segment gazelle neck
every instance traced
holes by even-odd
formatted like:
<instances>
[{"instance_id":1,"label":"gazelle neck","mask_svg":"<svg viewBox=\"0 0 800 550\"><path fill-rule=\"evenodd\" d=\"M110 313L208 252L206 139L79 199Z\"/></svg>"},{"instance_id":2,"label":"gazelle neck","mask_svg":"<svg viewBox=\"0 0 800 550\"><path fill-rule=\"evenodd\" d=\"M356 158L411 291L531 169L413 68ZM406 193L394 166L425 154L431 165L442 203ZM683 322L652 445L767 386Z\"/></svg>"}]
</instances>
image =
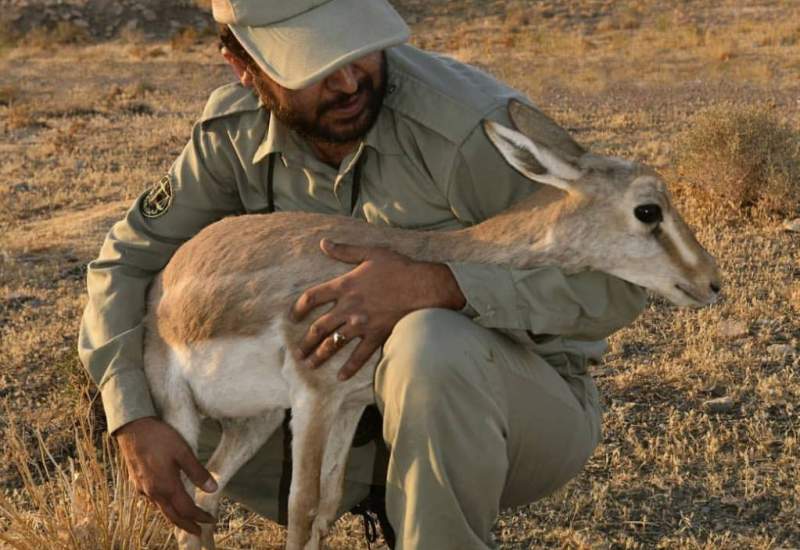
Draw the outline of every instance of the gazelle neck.
<instances>
[{"instance_id":1,"label":"gazelle neck","mask_svg":"<svg viewBox=\"0 0 800 550\"><path fill-rule=\"evenodd\" d=\"M532 196L509 209L478 224L457 231L425 231L403 238L399 251L423 261L480 263L499 264L519 268L527 268L543 265L561 265L567 260L564 252L569 243L558 243L553 240L552 226L571 214L570 201L565 199L538 204ZM569 268L584 264L581 257L578 261L562 267Z\"/></svg>"}]
</instances>

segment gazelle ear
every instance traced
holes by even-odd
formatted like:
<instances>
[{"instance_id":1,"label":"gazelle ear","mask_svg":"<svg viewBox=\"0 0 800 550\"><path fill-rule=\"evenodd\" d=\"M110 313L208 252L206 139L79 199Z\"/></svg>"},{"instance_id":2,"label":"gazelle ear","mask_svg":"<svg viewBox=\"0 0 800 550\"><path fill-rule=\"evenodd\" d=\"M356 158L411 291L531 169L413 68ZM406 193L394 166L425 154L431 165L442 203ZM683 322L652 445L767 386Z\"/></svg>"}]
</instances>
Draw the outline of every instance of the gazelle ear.
<instances>
[{"instance_id":1,"label":"gazelle ear","mask_svg":"<svg viewBox=\"0 0 800 550\"><path fill-rule=\"evenodd\" d=\"M556 187L567 192L578 192L573 182L580 178L581 172L572 159L564 158L546 146L537 144L521 133L489 120L484 120L483 124L486 134L489 139L509 164L531 180Z\"/></svg>"},{"instance_id":2,"label":"gazelle ear","mask_svg":"<svg viewBox=\"0 0 800 550\"><path fill-rule=\"evenodd\" d=\"M528 104L512 98L509 102L507 109L514 128L536 143L554 151L566 158L578 159L587 153L586 149L576 142L565 129L538 109Z\"/></svg>"}]
</instances>

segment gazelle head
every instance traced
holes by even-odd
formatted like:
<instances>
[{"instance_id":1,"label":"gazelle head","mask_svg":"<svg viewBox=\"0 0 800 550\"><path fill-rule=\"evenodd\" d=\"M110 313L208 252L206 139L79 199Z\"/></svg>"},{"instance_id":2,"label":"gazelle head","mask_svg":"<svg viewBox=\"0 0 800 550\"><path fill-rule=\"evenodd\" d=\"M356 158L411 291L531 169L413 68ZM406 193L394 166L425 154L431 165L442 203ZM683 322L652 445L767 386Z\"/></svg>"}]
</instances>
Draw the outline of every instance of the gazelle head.
<instances>
[{"instance_id":1,"label":"gazelle head","mask_svg":"<svg viewBox=\"0 0 800 550\"><path fill-rule=\"evenodd\" d=\"M531 180L560 189L572 207L561 209L562 215L554 217L547 233L548 248L565 250L563 256L575 258L585 267L606 272L654 291L678 305L699 307L716 302L721 286L719 271L713 258L696 240L691 230L672 205L665 183L655 171L638 163L591 154L573 140L566 131L538 110L513 99L509 104L509 115L516 129L511 129L491 121L483 122L487 135L505 159L517 170Z\"/></svg>"}]
</instances>

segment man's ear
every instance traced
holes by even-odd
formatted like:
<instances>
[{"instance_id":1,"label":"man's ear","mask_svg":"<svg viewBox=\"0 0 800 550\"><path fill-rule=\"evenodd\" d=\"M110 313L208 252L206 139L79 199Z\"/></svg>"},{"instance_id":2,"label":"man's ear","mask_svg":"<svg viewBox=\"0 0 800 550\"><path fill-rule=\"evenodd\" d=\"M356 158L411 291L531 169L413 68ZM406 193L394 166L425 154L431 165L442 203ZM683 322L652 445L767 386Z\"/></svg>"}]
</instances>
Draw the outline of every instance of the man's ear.
<instances>
[{"instance_id":1,"label":"man's ear","mask_svg":"<svg viewBox=\"0 0 800 550\"><path fill-rule=\"evenodd\" d=\"M232 69L241 83L245 87L253 87L253 78L252 74L248 68L246 63L228 49L223 47L221 50L222 56Z\"/></svg>"}]
</instances>

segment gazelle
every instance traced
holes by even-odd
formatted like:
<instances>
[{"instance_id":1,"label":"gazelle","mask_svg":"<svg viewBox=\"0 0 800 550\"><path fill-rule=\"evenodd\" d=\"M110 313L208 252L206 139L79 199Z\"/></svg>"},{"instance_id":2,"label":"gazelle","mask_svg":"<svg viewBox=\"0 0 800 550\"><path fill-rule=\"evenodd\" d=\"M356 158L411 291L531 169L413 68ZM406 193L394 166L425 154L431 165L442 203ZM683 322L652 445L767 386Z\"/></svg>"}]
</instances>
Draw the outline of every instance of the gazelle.
<instances>
[{"instance_id":1,"label":"gazelle","mask_svg":"<svg viewBox=\"0 0 800 550\"><path fill-rule=\"evenodd\" d=\"M418 260L493 263L523 268L554 264L569 273L594 268L655 291L680 306L703 306L714 302L721 287L714 259L705 251L673 207L662 179L652 170L632 162L590 154L553 121L532 107L512 100L508 109L516 131L487 120L483 127L493 143L515 170L546 186L508 210L473 227L451 232L426 232L374 226L354 219L307 213L281 213L227 218L206 228L179 249L150 289L144 364L154 398L163 417L196 449L201 416L209 416L222 422L223 437L207 466L221 488L215 494L196 492L197 505L216 516L221 489L281 424L285 408L291 408L293 470L290 490L288 549L317 549L340 502L345 462L363 408L374 401L372 385L376 356L349 381L338 382L336 373L356 342L349 342L323 369L298 368L294 352L310 321L296 325L287 318L291 305L305 288L344 274L350 268L319 253L318 244L322 238L353 244L385 246ZM204 525L201 538L179 531L181 548L213 549L213 526Z\"/></svg>"}]
</instances>

